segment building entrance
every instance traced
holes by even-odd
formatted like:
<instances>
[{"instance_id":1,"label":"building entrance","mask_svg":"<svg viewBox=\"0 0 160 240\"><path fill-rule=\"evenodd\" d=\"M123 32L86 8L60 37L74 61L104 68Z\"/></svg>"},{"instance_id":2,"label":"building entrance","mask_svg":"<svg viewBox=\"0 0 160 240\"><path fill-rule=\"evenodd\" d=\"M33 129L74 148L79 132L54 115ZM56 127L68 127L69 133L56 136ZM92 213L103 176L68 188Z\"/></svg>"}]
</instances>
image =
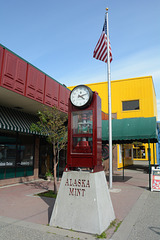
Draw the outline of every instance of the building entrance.
<instances>
[{"instance_id":1,"label":"building entrance","mask_svg":"<svg viewBox=\"0 0 160 240\"><path fill-rule=\"evenodd\" d=\"M52 162L53 156L52 145L47 142L46 138L41 138L40 143L39 161L39 177L45 177L46 172L49 171L53 172L53 160ZM64 170L66 165L66 150L62 150L58 153L57 158L59 158L59 162L57 166L57 176L58 178L62 176Z\"/></svg>"}]
</instances>

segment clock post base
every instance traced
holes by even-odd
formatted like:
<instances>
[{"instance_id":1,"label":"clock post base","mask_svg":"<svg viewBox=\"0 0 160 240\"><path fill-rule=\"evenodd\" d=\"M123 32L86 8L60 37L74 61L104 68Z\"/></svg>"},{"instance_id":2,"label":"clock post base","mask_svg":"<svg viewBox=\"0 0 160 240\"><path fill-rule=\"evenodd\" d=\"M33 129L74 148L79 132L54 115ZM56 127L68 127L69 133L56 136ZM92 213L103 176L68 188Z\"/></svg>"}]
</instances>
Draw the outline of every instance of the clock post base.
<instances>
[{"instance_id":1,"label":"clock post base","mask_svg":"<svg viewBox=\"0 0 160 240\"><path fill-rule=\"evenodd\" d=\"M56 201L53 210L50 221L50 226L61 227L59 228L70 229L77 231L95 234L100 234L107 229L110 224L115 218L115 216L105 176L104 171L93 173L78 171L70 171L68 172L64 172L62 178Z\"/></svg>"}]
</instances>

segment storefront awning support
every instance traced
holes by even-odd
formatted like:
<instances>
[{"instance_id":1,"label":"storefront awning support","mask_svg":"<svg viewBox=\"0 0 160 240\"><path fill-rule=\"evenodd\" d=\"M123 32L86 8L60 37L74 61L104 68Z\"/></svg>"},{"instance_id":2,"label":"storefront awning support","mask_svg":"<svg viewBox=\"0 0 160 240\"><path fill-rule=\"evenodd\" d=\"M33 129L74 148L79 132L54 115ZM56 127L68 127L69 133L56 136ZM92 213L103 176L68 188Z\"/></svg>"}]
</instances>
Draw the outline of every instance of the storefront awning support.
<instances>
[{"instance_id":1,"label":"storefront awning support","mask_svg":"<svg viewBox=\"0 0 160 240\"><path fill-rule=\"evenodd\" d=\"M124 179L124 162L125 150L124 144L122 145L123 147L123 159L122 157L123 165L123 181Z\"/></svg>"},{"instance_id":2,"label":"storefront awning support","mask_svg":"<svg viewBox=\"0 0 160 240\"><path fill-rule=\"evenodd\" d=\"M148 148L149 146L148 153L149 167L149 190L151 190L151 160L150 147L150 139L148 139Z\"/></svg>"}]
</instances>

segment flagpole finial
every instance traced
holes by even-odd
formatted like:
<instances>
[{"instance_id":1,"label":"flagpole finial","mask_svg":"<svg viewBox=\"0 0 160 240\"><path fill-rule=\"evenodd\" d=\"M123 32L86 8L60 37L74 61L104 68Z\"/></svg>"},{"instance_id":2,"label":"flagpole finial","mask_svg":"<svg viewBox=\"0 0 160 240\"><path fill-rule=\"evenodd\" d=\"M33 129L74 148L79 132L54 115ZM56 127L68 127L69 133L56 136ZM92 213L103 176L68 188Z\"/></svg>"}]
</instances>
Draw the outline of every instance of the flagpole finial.
<instances>
[{"instance_id":1,"label":"flagpole finial","mask_svg":"<svg viewBox=\"0 0 160 240\"><path fill-rule=\"evenodd\" d=\"M107 13L108 12L108 8L106 8Z\"/></svg>"}]
</instances>

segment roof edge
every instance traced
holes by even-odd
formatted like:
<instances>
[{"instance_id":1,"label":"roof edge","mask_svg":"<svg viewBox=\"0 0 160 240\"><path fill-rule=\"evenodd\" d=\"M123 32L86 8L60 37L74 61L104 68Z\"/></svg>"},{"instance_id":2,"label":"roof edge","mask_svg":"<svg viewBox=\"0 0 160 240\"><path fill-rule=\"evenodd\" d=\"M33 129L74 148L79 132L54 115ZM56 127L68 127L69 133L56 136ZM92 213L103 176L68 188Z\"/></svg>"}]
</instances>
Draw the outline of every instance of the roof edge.
<instances>
[{"instance_id":1,"label":"roof edge","mask_svg":"<svg viewBox=\"0 0 160 240\"><path fill-rule=\"evenodd\" d=\"M31 63L20 56L6 47L0 43L0 46L10 52L24 61L30 65L44 74L49 77L53 80L55 81L66 88L68 88L66 86L55 79L43 71L41 70L37 67L32 64Z\"/></svg>"}]
</instances>

